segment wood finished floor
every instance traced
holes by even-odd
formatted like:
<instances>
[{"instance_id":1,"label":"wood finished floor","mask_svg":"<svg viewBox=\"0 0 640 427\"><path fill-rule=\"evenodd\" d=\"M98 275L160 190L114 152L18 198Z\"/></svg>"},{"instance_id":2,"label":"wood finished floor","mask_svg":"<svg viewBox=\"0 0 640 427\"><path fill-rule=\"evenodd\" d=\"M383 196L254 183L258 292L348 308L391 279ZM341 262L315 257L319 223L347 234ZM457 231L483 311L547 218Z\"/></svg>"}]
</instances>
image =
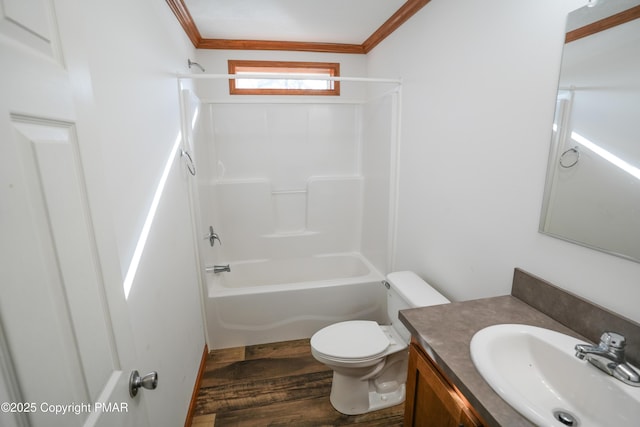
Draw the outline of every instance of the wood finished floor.
<instances>
[{"instance_id":1,"label":"wood finished floor","mask_svg":"<svg viewBox=\"0 0 640 427\"><path fill-rule=\"evenodd\" d=\"M332 371L314 359L310 352L309 339L211 351L207 359L196 404L192 427L261 426L342 426L349 425L389 427L402 426L404 405L400 405L363 415L349 416L339 413L331 406L329 399L332 377Z\"/></svg>"}]
</instances>

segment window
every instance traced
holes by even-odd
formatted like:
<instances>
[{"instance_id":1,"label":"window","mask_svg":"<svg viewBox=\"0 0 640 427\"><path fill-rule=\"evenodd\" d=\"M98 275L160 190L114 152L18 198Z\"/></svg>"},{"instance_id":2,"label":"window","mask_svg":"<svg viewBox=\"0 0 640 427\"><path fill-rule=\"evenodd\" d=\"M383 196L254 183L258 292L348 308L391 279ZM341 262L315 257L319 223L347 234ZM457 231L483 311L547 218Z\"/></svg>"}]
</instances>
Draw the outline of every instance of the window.
<instances>
[{"instance_id":1,"label":"window","mask_svg":"<svg viewBox=\"0 0 640 427\"><path fill-rule=\"evenodd\" d=\"M295 62L255 61L248 61L228 60L229 74L241 75L246 74L272 74L278 78L266 78L254 77L229 79L230 94L261 95L331 95L338 96L340 92L340 83L336 81L317 79L319 77L339 77L339 63ZM299 75L307 75L316 79L301 79ZM287 73L296 78L286 78Z\"/></svg>"}]
</instances>

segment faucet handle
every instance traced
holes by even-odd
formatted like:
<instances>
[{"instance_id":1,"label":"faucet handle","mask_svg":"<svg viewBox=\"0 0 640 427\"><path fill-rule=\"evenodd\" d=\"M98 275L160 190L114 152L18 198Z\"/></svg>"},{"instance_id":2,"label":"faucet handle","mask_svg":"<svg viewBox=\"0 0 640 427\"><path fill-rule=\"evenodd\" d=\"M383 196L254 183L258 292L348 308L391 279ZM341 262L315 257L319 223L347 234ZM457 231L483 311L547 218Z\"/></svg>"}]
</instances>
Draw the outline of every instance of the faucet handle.
<instances>
[{"instance_id":1,"label":"faucet handle","mask_svg":"<svg viewBox=\"0 0 640 427\"><path fill-rule=\"evenodd\" d=\"M205 240L209 240L211 246L213 247L216 239L220 244L221 245L222 244L220 239L218 235L214 230L212 226L209 226L209 234L207 234L204 238Z\"/></svg>"},{"instance_id":2,"label":"faucet handle","mask_svg":"<svg viewBox=\"0 0 640 427\"><path fill-rule=\"evenodd\" d=\"M613 332L608 331L603 333L600 339L601 340L600 344L605 347L620 350L624 349L626 345L626 339L623 335Z\"/></svg>"}]
</instances>

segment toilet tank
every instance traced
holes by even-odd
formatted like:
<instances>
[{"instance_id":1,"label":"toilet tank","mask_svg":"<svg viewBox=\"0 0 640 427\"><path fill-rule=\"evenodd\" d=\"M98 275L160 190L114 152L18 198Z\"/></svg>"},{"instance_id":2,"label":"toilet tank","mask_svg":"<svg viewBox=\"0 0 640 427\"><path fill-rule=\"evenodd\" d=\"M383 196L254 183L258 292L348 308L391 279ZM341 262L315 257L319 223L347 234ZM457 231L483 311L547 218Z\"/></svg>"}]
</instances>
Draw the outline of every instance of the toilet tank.
<instances>
[{"instance_id":1,"label":"toilet tank","mask_svg":"<svg viewBox=\"0 0 640 427\"><path fill-rule=\"evenodd\" d=\"M410 340L410 333L398 318L399 311L404 309L442 304L451 302L413 272L409 271L402 271L388 274L385 282L383 282L387 288L387 310L388 316L393 327L403 338L407 344Z\"/></svg>"}]
</instances>

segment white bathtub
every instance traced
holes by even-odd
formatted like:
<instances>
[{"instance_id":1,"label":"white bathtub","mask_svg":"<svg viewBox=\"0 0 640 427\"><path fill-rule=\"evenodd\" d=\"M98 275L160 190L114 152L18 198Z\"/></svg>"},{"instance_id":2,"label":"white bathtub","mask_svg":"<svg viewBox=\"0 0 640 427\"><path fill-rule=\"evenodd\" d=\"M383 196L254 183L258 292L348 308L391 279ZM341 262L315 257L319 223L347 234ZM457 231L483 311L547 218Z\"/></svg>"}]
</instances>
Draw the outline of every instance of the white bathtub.
<instances>
[{"instance_id":1,"label":"white bathtub","mask_svg":"<svg viewBox=\"0 0 640 427\"><path fill-rule=\"evenodd\" d=\"M214 349L306 338L325 326L343 320L362 319L386 322L386 290L382 284L383 276L359 253L312 256L305 258L299 258L230 262L231 272L207 274L207 296L206 301L208 344L210 349Z\"/></svg>"}]
</instances>

